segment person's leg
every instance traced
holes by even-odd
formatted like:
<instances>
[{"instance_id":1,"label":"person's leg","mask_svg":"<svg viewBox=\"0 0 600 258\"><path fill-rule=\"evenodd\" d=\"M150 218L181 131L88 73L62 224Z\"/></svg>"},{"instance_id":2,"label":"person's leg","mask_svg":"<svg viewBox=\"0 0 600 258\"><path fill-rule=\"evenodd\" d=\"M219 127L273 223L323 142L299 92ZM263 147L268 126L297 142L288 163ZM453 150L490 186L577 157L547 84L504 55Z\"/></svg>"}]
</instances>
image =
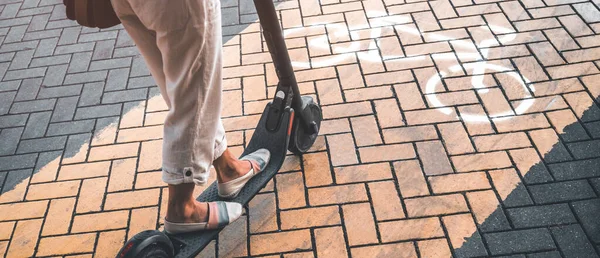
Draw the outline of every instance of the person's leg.
<instances>
[{"instance_id":1,"label":"person's leg","mask_svg":"<svg viewBox=\"0 0 600 258\"><path fill-rule=\"evenodd\" d=\"M113 0L113 6L120 18L124 27L130 36L134 41L145 60L152 75L160 89L161 94L170 108L171 102L167 93L165 75L163 71L163 60L161 52L156 43L157 41L156 32L149 30L139 18L127 0ZM194 200L193 191L195 185L193 182L187 183L168 182L169 195L166 218L171 221L178 222L203 222L207 221L208 212L206 203L200 203Z\"/></svg>"},{"instance_id":2,"label":"person's leg","mask_svg":"<svg viewBox=\"0 0 600 258\"><path fill-rule=\"evenodd\" d=\"M239 161L228 152L224 129L220 120L222 82L220 9L218 0L159 0L150 5L144 0L113 0L113 4L127 31L138 46L159 86L162 95L169 107L169 112L165 121L163 147L163 181L169 184L169 196L166 221L175 223L204 222L209 218L208 204L196 202L193 195L194 184L205 184L208 179L209 169L214 160L217 167L219 178L225 182L239 178L250 171L250 164ZM213 209L228 210L230 219L236 219L241 211L241 207L230 204L224 205L211 204Z\"/></svg>"}]
</instances>

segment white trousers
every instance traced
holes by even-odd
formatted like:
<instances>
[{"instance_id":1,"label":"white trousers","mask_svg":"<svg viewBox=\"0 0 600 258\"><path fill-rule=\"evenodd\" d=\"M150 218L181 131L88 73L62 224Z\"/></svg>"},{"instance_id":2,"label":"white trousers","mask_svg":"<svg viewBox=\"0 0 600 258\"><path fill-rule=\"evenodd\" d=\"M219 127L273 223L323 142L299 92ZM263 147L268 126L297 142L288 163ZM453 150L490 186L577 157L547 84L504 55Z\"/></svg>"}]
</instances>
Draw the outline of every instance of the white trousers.
<instances>
[{"instance_id":1,"label":"white trousers","mask_svg":"<svg viewBox=\"0 0 600 258\"><path fill-rule=\"evenodd\" d=\"M227 147L224 129L220 117L222 98L222 42L220 4L219 0L112 0L112 4L124 27L139 49L160 89L161 94L169 107L169 111L164 124L163 157L163 181L169 184L195 183L201 185L207 182L211 164L216 158L220 157Z\"/></svg>"}]
</instances>

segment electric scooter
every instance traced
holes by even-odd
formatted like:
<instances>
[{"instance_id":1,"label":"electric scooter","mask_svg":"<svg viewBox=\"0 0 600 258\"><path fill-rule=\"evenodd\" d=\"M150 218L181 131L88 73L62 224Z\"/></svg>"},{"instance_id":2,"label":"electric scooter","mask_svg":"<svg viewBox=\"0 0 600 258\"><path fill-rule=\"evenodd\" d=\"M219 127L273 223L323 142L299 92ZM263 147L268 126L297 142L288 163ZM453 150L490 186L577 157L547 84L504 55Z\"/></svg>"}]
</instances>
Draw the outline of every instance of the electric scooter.
<instances>
[{"instance_id":1,"label":"electric scooter","mask_svg":"<svg viewBox=\"0 0 600 258\"><path fill-rule=\"evenodd\" d=\"M242 156L246 155L262 148L268 149L271 154L271 159L266 169L252 178L246 185L237 197L230 201L237 202L246 205L269 181L277 172L281 168L288 150L297 155L304 153L313 145L318 135L322 119L321 108L308 96L301 96L299 90L277 15L274 4L271 0L254 0L255 5L263 31L264 36L276 70L279 81L274 98L265 108L253 135ZM172 235L156 230L147 230L136 235L126 242L117 255L116 258L151 257L194 257L199 253L217 236L221 229L209 231ZM196 199L201 202L210 202L220 200L217 194L217 186L215 181Z\"/></svg>"}]
</instances>

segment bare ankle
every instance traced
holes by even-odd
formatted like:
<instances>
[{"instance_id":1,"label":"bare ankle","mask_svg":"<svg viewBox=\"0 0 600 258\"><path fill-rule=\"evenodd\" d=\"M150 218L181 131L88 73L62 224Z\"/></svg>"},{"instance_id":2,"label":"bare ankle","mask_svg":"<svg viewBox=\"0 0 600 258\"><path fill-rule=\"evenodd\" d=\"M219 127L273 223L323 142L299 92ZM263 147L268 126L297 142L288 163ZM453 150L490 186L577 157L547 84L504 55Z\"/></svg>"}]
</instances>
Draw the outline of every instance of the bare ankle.
<instances>
[{"instance_id":1,"label":"bare ankle","mask_svg":"<svg viewBox=\"0 0 600 258\"><path fill-rule=\"evenodd\" d=\"M225 182L236 178L240 176L240 172L244 170L244 163L238 159L227 149L221 156L213 162L213 164L217 172L217 180L220 182Z\"/></svg>"},{"instance_id":2,"label":"bare ankle","mask_svg":"<svg viewBox=\"0 0 600 258\"><path fill-rule=\"evenodd\" d=\"M206 208L200 203L195 200L193 196L193 190L195 186L194 184L181 184L179 185L169 185L169 197L167 205L166 219L172 222L196 222L203 221L206 219L208 212Z\"/></svg>"}]
</instances>

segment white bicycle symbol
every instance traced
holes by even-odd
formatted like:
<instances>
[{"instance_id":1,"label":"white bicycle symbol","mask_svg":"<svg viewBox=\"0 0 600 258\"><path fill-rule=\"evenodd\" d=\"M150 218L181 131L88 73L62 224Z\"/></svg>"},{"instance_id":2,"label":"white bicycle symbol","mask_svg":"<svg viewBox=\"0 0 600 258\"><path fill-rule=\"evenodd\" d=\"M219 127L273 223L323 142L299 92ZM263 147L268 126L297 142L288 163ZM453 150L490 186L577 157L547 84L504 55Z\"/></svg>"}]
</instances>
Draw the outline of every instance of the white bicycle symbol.
<instances>
[{"instance_id":1,"label":"white bicycle symbol","mask_svg":"<svg viewBox=\"0 0 600 258\"><path fill-rule=\"evenodd\" d=\"M481 56L477 50L471 53L467 52L456 52L457 56L484 60L472 65L456 65L448 67L448 71L442 70L430 77L426 84L424 94L434 108L438 108L439 111L448 115L453 114L453 109L443 103L437 96L436 88L442 85L442 79L449 74L453 74L463 69L472 71L471 86L480 94L487 94L489 90L483 81L486 71L501 72L512 71L505 74L517 81L525 96L529 96L529 92L535 92L535 88L528 79L511 69L485 61L489 55L489 47L494 46L496 39L483 40L478 44L481 51ZM342 64L355 54L363 62L378 62L406 57L402 55L395 56L391 55L381 56L375 40L370 41L366 51L357 31L348 31L347 26L336 24L327 24L327 29L333 29L333 37L350 35L352 39L349 44L332 46L333 53L341 53L319 61L299 62L292 62L293 66L299 68L311 68L331 66ZM421 36L422 32L414 27L403 25L412 22L403 16L391 16L378 13L370 16L377 17L379 27L371 28L369 39L378 39L382 35L382 31L385 26L394 26L397 32ZM493 115L499 120L506 119L516 115L525 113L533 104L535 100L530 98L522 100L513 110L507 110ZM427 36L436 41L452 41L455 46L463 46L467 48L472 46L454 38L448 37L431 31ZM486 115L467 113L461 112L459 119L470 122L487 122L491 119ZM309 40L308 44L312 47L317 47L329 50L330 45L326 34ZM501 42L510 42L516 38L516 34L506 34L498 37ZM493 31L510 32L507 29L493 25L485 25ZM285 35L294 33L305 28L286 29ZM443 60L445 55L441 55L438 60ZM452 60L456 60L452 54Z\"/></svg>"}]
</instances>

